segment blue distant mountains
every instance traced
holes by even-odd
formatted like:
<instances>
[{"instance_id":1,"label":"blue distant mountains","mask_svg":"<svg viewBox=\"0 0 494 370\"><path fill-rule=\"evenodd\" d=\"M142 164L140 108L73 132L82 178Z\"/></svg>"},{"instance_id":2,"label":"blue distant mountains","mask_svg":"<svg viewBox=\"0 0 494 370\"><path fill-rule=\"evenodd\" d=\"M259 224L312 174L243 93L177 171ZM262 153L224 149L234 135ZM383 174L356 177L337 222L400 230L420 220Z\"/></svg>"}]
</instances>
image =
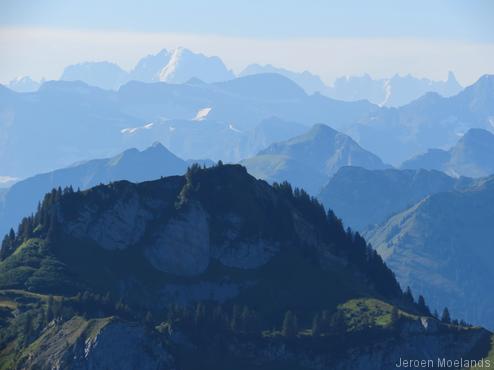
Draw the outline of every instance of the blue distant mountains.
<instances>
[{"instance_id":1,"label":"blue distant mountains","mask_svg":"<svg viewBox=\"0 0 494 370\"><path fill-rule=\"evenodd\" d=\"M365 101L347 102L335 100L319 94L309 95L293 81L277 73L251 75L222 82L207 83L195 78L181 84L158 82L128 82L116 91L99 89L79 81L46 81L36 93L16 93L0 85L0 141L0 176L24 177L62 167L87 158L106 157L130 147L142 149L159 140L181 158L205 158L234 162L254 156L263 147L255 142L256 127L266 120L274 117L292 124L278 126L275 140L287 139L292 135L294 126L310 128L314 123L323 123L351 137L362 147L376 154L385 162L396 166L430 148L449 149L470 127L492 131L494 80L493 76L484 76L477 82L451 98L430 93L400 108L383 108Z\"/></svg>"},{"instance_id":2,"label":"blue distant mountains","mask_svg":"<svg viewBox=\"0 0 494 370\"><path fill-rule=\"evenodd\" d=\"M395 107L405 105L429 92L435 92L445 97L454 95L461 91L462 87L456 79L453 72L449 72L447 80L443 81L435 81L428 79L415 77L410 74L403 76L397 74L389 78L374 79L367 74L359 76L346 76L338 78L330 85L326 83L318 76L307 71L297 72L269 65L250 64L237 75L227 68L220 58L214 56L210 57L181 47L170 50L164 49L156 54L141 58L132 70L126 71L116 64L107 61L85 62L67 66L61 75L60 80L69 81L81 81L93 86L104 89L117 90L128 81L153 82L184 83L193 78L209 83L224 81L239 77L256 74L273 73L283 75L296 83L305 90L307 94L319 93L338 100L349 101L367 100L372 103L381 106ZM12 80L7 87L18 92L32 92L37 90L43 81L37 82L26 76Z\"/></svg>"}]
</instances>

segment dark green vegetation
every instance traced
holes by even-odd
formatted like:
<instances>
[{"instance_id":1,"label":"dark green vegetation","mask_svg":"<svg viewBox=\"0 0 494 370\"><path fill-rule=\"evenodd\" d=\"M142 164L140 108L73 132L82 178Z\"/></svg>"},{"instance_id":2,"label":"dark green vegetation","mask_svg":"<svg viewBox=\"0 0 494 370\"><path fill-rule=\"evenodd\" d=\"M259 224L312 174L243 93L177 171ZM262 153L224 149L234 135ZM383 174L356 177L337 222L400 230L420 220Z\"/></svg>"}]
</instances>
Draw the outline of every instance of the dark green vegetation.
<instances>
[{"instance_id":1,"label":"dark green vegetation","mask_svg":"<svg viewBox=\"0 0 494 370\"><path fill-rule=\"evenodd\" d=\"M219 165L205 170L195 164L182 176L135 184L124 181L80 191L56 189L46 195L36 214L23 220L17 232L8 233L3 242L0 269L0 306L1 310L0 361L2 368L43 369L55 366L64 369L162 369L345 369L360 363L371 369L389 368L402 355L479 358L487 352L491 334L482 329L437 320L431 316L422 297L415 303L410 291L402 292L393 274L359 234L344 229L340 220L303 191L291 188L287 183L270 185L249 175L243 167ZM369 350L374 354L371 360L366 357Z\"/></svg>"}]
</instances>

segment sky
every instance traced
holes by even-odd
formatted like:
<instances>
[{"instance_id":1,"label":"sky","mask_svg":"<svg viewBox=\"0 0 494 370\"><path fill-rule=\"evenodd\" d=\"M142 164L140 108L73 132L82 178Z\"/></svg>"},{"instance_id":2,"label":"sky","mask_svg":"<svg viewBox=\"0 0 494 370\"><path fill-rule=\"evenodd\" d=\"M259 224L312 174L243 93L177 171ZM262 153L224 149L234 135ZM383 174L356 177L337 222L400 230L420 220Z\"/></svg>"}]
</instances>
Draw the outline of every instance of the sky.
<instances>
[{"instance_id":1,"label":"sky","mask_svg":"<svg viewBox=\"0 0 494 370\"><path fill-rule=\"evenodd\" d=\"M308 70L319 75L328 83L343 75L357 75L368 73L375 77L390 77L396 73L436 79L445 79L449 70L454 71L461 84L471 84L482 74L494 72L494 0L425 0L406 1L394 0L354 1L291 0L179 1L141 1L0 0L0 82L4 83L18 76L29 75L36 79L58 79L66 65L82 62L106 60L117 63L125 69L131 69L141 57L158 51L164 48L185 47L197 52L219 56L229 68L239 73L249 63L271 64L297 71Z\"/></svg>"}]
</instances>

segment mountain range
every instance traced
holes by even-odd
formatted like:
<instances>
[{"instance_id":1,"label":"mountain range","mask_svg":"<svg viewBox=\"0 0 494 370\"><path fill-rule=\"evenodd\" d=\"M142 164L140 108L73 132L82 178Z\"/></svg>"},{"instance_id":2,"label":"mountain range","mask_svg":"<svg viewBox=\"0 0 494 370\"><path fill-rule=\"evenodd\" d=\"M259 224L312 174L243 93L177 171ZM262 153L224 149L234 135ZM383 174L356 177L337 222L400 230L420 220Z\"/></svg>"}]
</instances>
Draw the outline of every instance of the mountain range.
<instances>
[{"instance_id":1,"label":"mountain range","mask_svg":"<svg viewBox=\"0 0 494 370\"><path fill-rule=\"evenodd\" d=\"M317 194L324 184L343 166L360 166L372 169L380 169L388 167L378 157L362 148L351 138L323 124L316 124L308 132L285 141L274 143L254 156L241 162L248 170L253 175L271 182L279 182L288 181L293 185L304 189L312 194Z\"/></svg>"},{"instance_id":2,"label":"mountain range","mask_svg":"<svg viewBox=\"0 0 494 370\"><path fill-rule=\"evenodd\" d=\"M106 62L89 62L68 66L64 71L60 79L72 81L79 80L91 85L106 89L117 89L128 81L184 83L193 78L197 78L205 82L216 82L228 80L237 77L224 64L219 57L208 57L202 54L196 53L184 48L178 48L171 50L162 49L159 53L142 58L132 70L127 72L115 64ZM462 90L453 73L449 71L447 81L435 81L424 78L420 79L410 75L402 76L398 75L385 79L374 79L367 74L360 76L343 77L336 79L331 86L326 85L320 77L307 71L299 73L270 65L251 64L238 74L239 77L256 74L275 73L285 76L295 82L309 94L317 92L332 98L345 101L367 100L374 104L393 107L405 105L429 92L435 92L446 97L455 95Z\"/></svg>"},{"instance_id":3,"label":"mountain range","mask_svg":"<svg viewBox=\"0 0 494 370\"><path fill-rule=\"evenodd\" d=\"M447 81L435 81L423 78L419 79L409 74L405 76L395 75L391 78L381 79L374 79L367 74L360 76L348 76L337 78L330 87L324 83L320 77L307 71L299 73L269 65L250 64L239 74L241 76L264 73L278 73L294 81L308 93L319 93L332 98L343 101L350 101L367 100L372 103L380 106L393 107L403 106L430 92L434 92L446 97L456 95L462 90L462 86L458 83L453 72L449 72Z\"/></svg>"},{"instance_id":4,"label":"mountain range","mask_svg":"<svg viewBox=\"0 0 494 370\"><path fill-rule=\"evenodd\" d=\"M103 158L131 147L142 149L157 141L162 142L181 158L208 158L213 160L236 161L254 155L261 146L253 143L251 134L261 122L274 116L284 121L310 125L318 121L348 123L366 115L377 107L365 102L338 102L322 96L309 96L292 81L276 74L265 74L244 77L221 83L207 84L197 80L182 84L129 82L116 92L95 88L80 82L55 81L47 82L35 93L20 94L0 86L0 176L24 177L66 166L77 161L93 158ZM286 133L281 130L277 137L286 139L293 131L293 124L287 124Z\"/></svg>"},{"instance_id":5,"label":"mountain range","mask_svg":"<svg viewBox=\"0 0 494 370\"><path fill-rule=\"evenodd\" d=\"M11 228L16 226L24 216L34 213L39 202L41 202L44 195L52 189L60 187L64 188L70 186L74 188L86 189L101 184L105 184L120 180L139 182L153 180L164 176L179 175L183 174L192 162L187 162L177 157L160 144L156 143L142 152L135 149L129 149L113 157L105 159L96 159L74 164L69 167L60 169L47 173L36 175L18 182L0 194L0 234L5 234Z\"/></svg>"},{"instance_id":6,"label":"mountain range","mask_svg":"<svg viewBox=\"0 0 494 370\"><path fill-rule=\"evenodd\" d=\"M494 174L494 133L483 129L469 129L450 150L430 149L425 153L404 162L400 168L411 169L419 168L440 170L452 176L484 177Z\"/></svg>"},{"instance_id":7,"label":"mountain range","mask_svg":"<svg viewBox=\"0 0 494 370\"><path fill-rule=\"evenodd\" d=\"M374 79L367 74L360 76L347 76L338 78L330 85L325 84L320 77L307 71L300 73L269 65L250 64L236 76L218 57L209 57L180 47L172 50L163 49L156 54L149 55L139 60L133 69L126 71L116 64L107 61L95 62L85 62L67 66L61 75L60 80L71 81L81 81L93 86L104 89L117 90L121 86L130 81L153 82L184 83L195 77L205 82L218 82L249 75L267 73L276 73L284 76L292 80L305 90L308 94L319 93L338 100L347 101L367 100L376 105L393 107L405 105L429 92L435 92L445 97L455 95L462 90L453 73L449 71L447 81L435 81L424 78L420 79L410 75L402 76L397 74L390 78ZM43 82L38 83L25 76L9 82L8 87L17 92L35 92Z\"/></svg>"},{"instance_id":8,"label":"mountain range","mask_svg":"<svg viewBox=\"0 0 494 370\"><path fill-rule=\"evenodd\" d=\"M62 167L81 160L106 157L130 147L144 148L159 140L182 158L205 158L235 162L256 154L259 145L249 146L249 134L261 121L273 117L289 122L310 126L318 122L325 122L335 129L354 138L359 144L377 155L386 162L396 165L430 148L450 147L470 128L493 129L490 121L493 114L489 98L494 95L492 76L485 76L456 96L444 98L431 93L406 106L398 108L380 108L367 102L341 102L316 94L310 95L290 80L278 74L257 74L223 82L208 84L196 79L183 84L128 82L117 91L103 90L79 82L57 81L45 82L37 92L20 94L0 86L0 177L24 177ZM214 146L210 145L212 139L218 143Z\"/></svg>"},{"instance_id":9,"label":"mountain range","mask_svg":"<svg viewBox=\"0 0 494 370\"><path fill-rule=\"evenodd\" d=\"M268 65L250 64L239 74L239 77L258 74L271 73L277 73L290 79L306 91L306 93L311 94L318 93L325 94L328 88L324 83L319 76L313 74L307 71L299 73L276 67L269 64Z\"/></svg>"},{"instance_id":10,"label":"mountain range","mask_svg":"<svg viewBox=\"0 0 494 370\"><path fill-rule=\"evenodd\" d=\"M424 78L420 79L410 75L401 76L397 74L390 78L382 79L374 79L367 74L360 76L341 77L335 80L332 86L328 88L326 95L339 100L348 101L354 101L364 99L381 106L394 107L402 106L407 104L430 92L437 93L444 97L452 96L458 94L463 88L457 81L453 73L449 71L447 81L435 81Z\"/></svg>"},{"instance_id":11,"label":"mountain range","mask_svg":"<svg viewBox=\"0 0 494 370\"><path fill-rule=\"evenodd\" d=\"M357 230L363 231L367 228L378 225L384 222L390 217L408 208L431 194L465 188L474 184L475 180L465 177L457 178L451 177L439 171L419 169L415 170L402 170L394 169L374 170L358 167L342 167L329 181L319 193L318 198L324 206L335 211L342 219L345 224Z\"/></svg>"},{"instance_id":12,"label":"mountain range","mask_svg":"<svg viewBox=\"0 0 494 370\"><path fill-rule=\"evenodd\" d=\"M17 233L10 233L3 241L0 265L0 284L2 331L0 365L19 369L48 368L94 369L117 368L124 370L170 368L184 370L204 368L227 369L388 369L394 367L400 358L481 360L489 350L491 332L443 317L442 322L431 316L423 299L416 302L409 292L402 292L393 274L359 234L346 230L336 216L302 191L293 191L288 184L272 186L249 175L242 166L220 165L208 169L192 166L184 176L174 176L136 184L124 181L98 186L85 191L55 189L46 195L36 214L23 220Z\"/></svg>"},{"instance_id":13,"label":"mountain range","mask_svg":"<svg viewBox=\"0 0 494 370\"><path fill-rule=\"evenodd\" d=\"M407 105L397 108L382 108L371 113L366 117L341 131L353 137L358 143L379 156L389 163L397 166L404 161L431 148L449 148L455 144L460 136L464 134L471 128L480 128L493 132L492 118L494 114L494 108L491 102L494 95L494 76L485 75L472 85L467 87L458 94L450 97L443 97L434 93L429 93Z\"/></svg>"},{"instance_id":14,"label":"mountain range","mask_svg":"<svg viewBox=\"0 0 494 370\"><path fill-rule=\"evenodd\" d=\"M467 188L431 194L409 208L394 215L381 225L366 233L369 241L393 270L402 285L409 286L416 292L427 296L432 307L447 305L453 314L459 313L469 321L489 327L494 327L493 299L490 283L494 277L491 263L494 247L492 236L494 213L494 177L489 177L477 181Z\"/></svg>"},{"instance_id":15,"label":"mountain range","mask_svg":"<svg viewBox=\"0 0 494 370\"><path fill-rule=\"evenodd\" d=\"M39 82L35 81L28 76L21 76L10 81L7 85L8 88L14 91L22 93L29 92L34 92L38 90L41 85L44 81L43 80Z\"/></svg>"},{"instance_id":16,"label":"mountain range","mask_svg":"<svg viewBox=\"0 0 494 370\"><path fill-rule=\"evenodd\" d=\"M406 106L399 108L380 108L367 102L341 102L319 95L308 95L292 81L277 74L259 74L208 85L196 79L183 84L129 82L117 91L102 90L79 82L55 81L45 82L37 92L20 94L0 86L0 176L24 177L66 166L74 162L91 158L102 158L130 147L144 148L159 140L182 158L205 158L234 162L255 155L259 147L249 147L249 132L262 121L271 117L308 126L321 121L355 139L359 144L377 155L386 162L396 165L430 148L451 147L459 136L470 128L492 129L490 121L493 113L489 97L494 96L493 79L487 75L455 97L445 98L430 94ZM33 155L37 156L37 161L31 161Z\"/></svg>"},{"instance_id":17,"label":"mountain range","mask_svg":"<svg viewBox=\"0 0 494 370\"><path fill-rule=\"evenodd\" d=\"M221 60L217 57L210 57L182 48L177 48L170 51L164 49L154 55L149 55L141 59L131 71L127 72L114 63L104 62L87 62L66 67L59 80L70 81L82 81L89 85L112 90L118 90L121 86L130 81L180 83L184 83L195 77L205 82L216 82L229 80L235 77L233 73L227 69Z\"/></svg>"}]
</instances>

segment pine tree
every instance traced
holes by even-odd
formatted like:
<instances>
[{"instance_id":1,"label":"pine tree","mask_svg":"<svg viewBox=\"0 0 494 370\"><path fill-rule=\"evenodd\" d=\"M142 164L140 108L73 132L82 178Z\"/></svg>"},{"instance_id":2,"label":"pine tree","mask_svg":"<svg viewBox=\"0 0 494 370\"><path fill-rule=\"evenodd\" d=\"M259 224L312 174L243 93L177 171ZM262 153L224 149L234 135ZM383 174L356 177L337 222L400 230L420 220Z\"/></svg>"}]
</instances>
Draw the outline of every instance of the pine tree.
<instances>
[{"instance_id":1,"label":"pine tree","mask_svg":"<svg viewBox=\"0 0 494 370\"><path fill-rule=\"evenodd\" d=\"M449 311L447 307L445 307L443 311L441 316L441 320L443 323L447 323L447 324L451 323L451 319Z\"/></svg>"},{"instance_id":2,"label":"pine tree","mask_svg":"<svg viewBox=\"0 0 494 370\"><path fill-rule=\"evenodd\" d=\"M16 236L15 231L11 228L9 232L4 238L2 242L2 244L0 252L0 257L2 260L9 256L15 249L16 245Z\"/></svg>"},{"instance_id":3,"label":"pine tree","mask_svg":"<svg viewBox=\"0 0 494 370\"><path fill-rule=\"evenodd\" d=\"M419 295L418 301L417 303L420 313L424 315L430 315L430 311L427 305L426 304L424 297L421 295Z\"/></svg>"},{"instance_id":4,"label":"pine tree","mask_svg":"<svg viewBox=\"0 0 494 370\"><path fill-rule=\"evenodd\" d=\"M404 294L404 299L406 303L410 304L414 304L414 300L412 292L410 287L408 286Z\"/></svg>"},{"instance_id":5,"label":"pine tree","mask_svg":"<svg viewBox=\"0 0 494 370\"><path fill-rule=\"evenodd\" d=\"M282 331L282 335L286 337L295 337L298 333L298 321L296 315L291 311L287 311L285 314L283 322Z\"/></svg>"}]
</instances>

